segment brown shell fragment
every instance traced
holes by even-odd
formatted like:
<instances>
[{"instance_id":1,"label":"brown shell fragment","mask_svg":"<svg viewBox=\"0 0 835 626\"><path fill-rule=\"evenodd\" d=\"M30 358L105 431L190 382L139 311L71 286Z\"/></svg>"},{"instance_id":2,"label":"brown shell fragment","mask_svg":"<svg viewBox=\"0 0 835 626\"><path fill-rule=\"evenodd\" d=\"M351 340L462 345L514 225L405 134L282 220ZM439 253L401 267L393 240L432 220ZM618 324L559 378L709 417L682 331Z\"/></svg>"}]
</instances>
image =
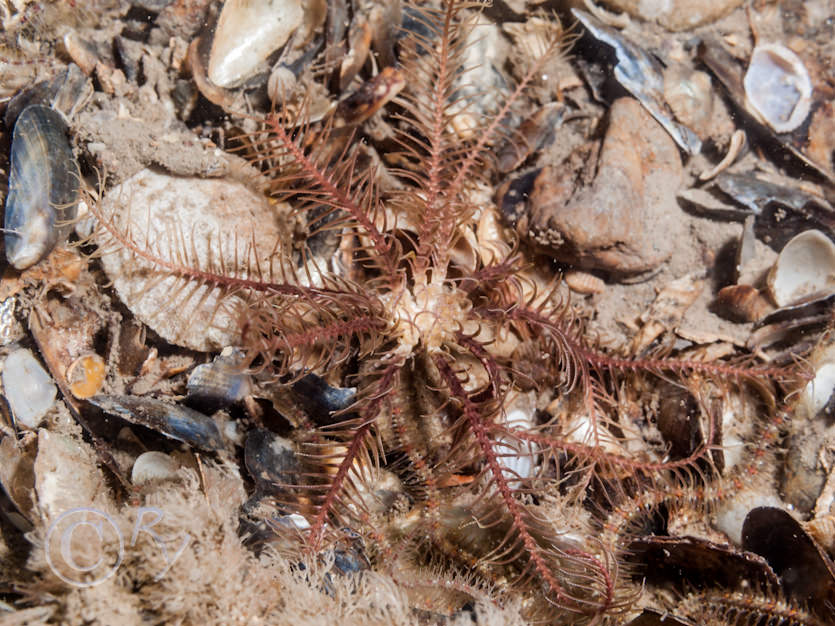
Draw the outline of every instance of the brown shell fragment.
<instances>
[{"instance_id":1,"label":"brown shell fragment","mask_svg":"<svg viewBox=\"0 0 835 626\"><path fill-rule=\"evenodd\" d=\"M544 106L528 118L517 128L513 134L499 149L497 157L497 168L499 172L506 173L514 170L521 165L548 140L553 137L554 132L561 124L566 112L566 108L562 103L554 102Z\"/></svg>"},{"instance_id":2,"label":"brown shell fragment","mask_svg":"<svg viewBox=\"0 0 835 626\"><path fill-rule=\"evenodd\" d=\"M716 299L716 306L722 314L733 321L742 322L753 322L759 320L772 309L771 305L759 290L750 285L731 285L720 289Z\"/></svg>"},{"instance_id":3,"label":"brown shell fragment","mask_svg":"<svg viewBox=\"0 0 835 626\"><path fill-rule=\"evenodd\" d=\"M673 245L681 225L677 217L678 207L675 196L681 180L682 167L677 146L636 100L621 98L612 105L608 130L604 140L597 165L597 174L591 186L576 189L570 174L566 174L564 166L546 166L535 176L530 194L524 205L510 203L518 185L516 181L509 182L499 204L506 217L523 236L548 249L558 259L582 268L598 269L625 274L639 273L655 268L672 255ZM529 182L530 173L523 177Z\"/></svg>"},{"instance_id":4,"label":"brown shell fragment","mask_svg":"<svg viewBox=\"0 0 835 626\"><path fill-rule=\"evenodd\" d=\"M404 87L406 83L405 79L401 72L394 68L387 67L378 75L365 83L353 94L339 103L336 112L337 118L347 124L355 125L363 122L396 96Z\"/></svg>"}]
</instances>

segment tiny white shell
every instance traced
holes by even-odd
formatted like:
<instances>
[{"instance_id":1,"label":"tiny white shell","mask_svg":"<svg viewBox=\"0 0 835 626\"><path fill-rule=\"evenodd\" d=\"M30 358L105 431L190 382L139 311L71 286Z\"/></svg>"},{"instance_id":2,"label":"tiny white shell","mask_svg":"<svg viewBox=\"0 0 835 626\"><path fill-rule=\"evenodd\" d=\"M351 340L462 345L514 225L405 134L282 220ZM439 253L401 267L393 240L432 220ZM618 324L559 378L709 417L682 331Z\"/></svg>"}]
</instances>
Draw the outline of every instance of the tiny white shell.
<instances>
[{"instance_id":1,"label":"tiny white shell","mask_svg":"<svg viewBox=\"0 0 835 626\"><path fill-rule=\"evenodd\" d=\"M806 296L835 289L835 245L828 237L818 230L808 230L797 235L788 242L780 253L768 276L768 286L770 294L778 306L786 306Z\"/></svg>"},{"instance_id":2,"label":"tiny white shell","mask_svg":"<svg viewBox=\"0 0 835 626\"><path fill-rule=\"evenodd\" d=\"M179 468L179 464L167 454L157 451L151 451L141 454L134 463L131 474L131 482L135 485L143 484L153 480L164 480L174 478Z\"/></svg>"},{"instance_id":3,"label":"tiny white shell","mask_svg":"<svg viewBox=\"0 0 835 626\"><path fill-rule=\"evenodd\" d=\"M812 84L806 68L800 58L788 48L778 44L763 44L755 47L750 59L749 66L744 78L744 87L748 106L767 124L778 133L790 132L802 124L808 116L811 108Z\"/></svg>"},{"instance_id":4,"label":"tiny white shell","mask_svg":"<svg viewBox=\"0 0 835 626\"><path fill-rule=\"evenodd\" d=\"M213 40L208 62L208 77L211 82L220 87L228 88L235 87L255 73L260 65L275 51L285 44L291 35L302 23L304 12L300 0L227 0L219 17Z\"/></svg>"}]
</instances>

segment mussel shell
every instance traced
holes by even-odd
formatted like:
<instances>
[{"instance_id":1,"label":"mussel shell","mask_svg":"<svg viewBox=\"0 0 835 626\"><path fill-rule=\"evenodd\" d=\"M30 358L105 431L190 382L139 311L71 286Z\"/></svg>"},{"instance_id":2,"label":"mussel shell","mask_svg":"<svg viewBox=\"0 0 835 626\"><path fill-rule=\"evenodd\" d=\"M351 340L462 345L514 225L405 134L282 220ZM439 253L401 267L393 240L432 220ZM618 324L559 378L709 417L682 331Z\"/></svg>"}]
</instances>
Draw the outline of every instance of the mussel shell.
<instances>
[{"instance_id":1,"label":"mussel shell","mask_svg":"<svg viewBox=\"0 0 835 626\"><path fill-rule=\"evenodd\" d=\"M67 137L67 126L60 114L44 105L31 105L22 111L16 122L13 133L9 190L5 211L5 246L7 259L16 269L25 269L45 258L68 228L61 225L68 225L76 216L79 186L79 170Z\"/></svg>"},{"instance_id":2,"label":"mussel shell","mask_svg":"<svg viewBox=\"0 0 835 626\"><path fill-rule=\"evenodd\" d=\"M214 421L206 415L185 407L152 398L122 395L100 395L90 398L89 402L110 414L157 431L168 437L202 449L219 450L225 447L220 431Z\"/></svg>"},{"instance_id":3,"label":"mussel shell","mask_svg":"<svg viewBox=\"0 0 835 626\"><path fill-rule=\"evenodd\" d=\"M243 354L237 351L223 352L211 363L202 364L195 367L188 379L187 385L188 395L187 403L196 408L210 413L238 402L251 393L251 382L250 377L243 365Z\"/></svg>"},{"instance_id":4,"label":"mussel shell","mask_svg":"<svg viewBox=\"0 0 835 626\"><path fill-rule=\"evenodd\" d=\"M756 507L748 513L742 528L743 548L764 557L779 577L786 596L802 603L821 616L832 617L832 608L835 604L835 566L825 552L789 512L773 507Z\"/></svg>"},{"instance_id":5,"label":"mussel shell","mask_svg":"<svg viewBox=\"0 0 835 626\"><path fill-rule=\"evenodd\" d=\"M263 429L254 429L249 433L245 444L244 455L246 466L254 480L267 491L272 491L274 486L297 484L299 480L300 464L290 441Z\"/></svg>"},{"instance_id":6,"label":"mussel shell","mask_svg":"<svg viewBox=\"0 0 835 626\"><path fill-rule=\"evenodd\" d=\"M629 560L643 568L649 581L659 584L670 582L681 585L683 589L694 586L719 586L727 588L736 588L743 584L752 584L756 588L779 588L779 579L764 557L696 537L675 537L651 535L637 539L629 544Z\"/></svg>"},{"instance_id":7,"label":"mussel shell","mask_svg":"<svg viewBox=\"0 0 835 626\"><path fill-rule=\"evenodd\" d=\"M346 388L332 387L323 379L313 374L308 374L293 384L293 389L299 402L314 422L320 425L328 425L339 421L344 418L334 414L344 411L353 404L356 398L356 390L352 388Z\"/></svg>"}]
</instances>

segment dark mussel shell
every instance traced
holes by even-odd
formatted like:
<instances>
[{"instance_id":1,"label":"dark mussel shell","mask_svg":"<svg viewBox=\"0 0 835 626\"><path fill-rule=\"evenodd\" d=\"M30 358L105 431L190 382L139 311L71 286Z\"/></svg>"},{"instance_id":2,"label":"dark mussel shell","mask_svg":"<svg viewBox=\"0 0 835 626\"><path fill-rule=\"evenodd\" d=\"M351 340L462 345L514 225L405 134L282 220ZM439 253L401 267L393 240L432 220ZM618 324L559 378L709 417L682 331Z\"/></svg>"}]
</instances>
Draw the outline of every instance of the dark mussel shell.
<instances>
[{"instance_id":1,"label":"dark mussel shell","mask_svg":"<svg viewBox=\"0 0 835 626\"><path fill-rule=\"evenodd\" d=\"M8 196L5 209L5 248L8 262L17 269L25 269L42 260L68 230L70 222L75 218L78 204L79 170L67 137L67 125L60 114L46 106L36 104L26 107L20 114L14 127L11 151L11 165Z\"/></svg>"},{"instance_id":2,"label":"dark mussel shell","mask_svg":"<svg viewBox=\"0 0 835 626\"><path fill-rule=\"evenodd\" d=\"M214 421L206 415L182 406L147 397L120 395L99 395L90 398L89 402L106 412L130 422L150 428L171 438L205 450L219 450L224 448L224 441Z\"/></svg>"},{"instance_id":3,"label":"dark mussel shell","mask_svg":"<svg viewBox=\"0 0 835 626\"><path fill-rule=\"evenodd\" d=\"M784 593L828 620L826 623L835 623L835 566L825 552L789 512L773 507L758 507L751 510L746 517L742 528L743 548L764 557L780 579Z\"/></svg>"}]
</instances>

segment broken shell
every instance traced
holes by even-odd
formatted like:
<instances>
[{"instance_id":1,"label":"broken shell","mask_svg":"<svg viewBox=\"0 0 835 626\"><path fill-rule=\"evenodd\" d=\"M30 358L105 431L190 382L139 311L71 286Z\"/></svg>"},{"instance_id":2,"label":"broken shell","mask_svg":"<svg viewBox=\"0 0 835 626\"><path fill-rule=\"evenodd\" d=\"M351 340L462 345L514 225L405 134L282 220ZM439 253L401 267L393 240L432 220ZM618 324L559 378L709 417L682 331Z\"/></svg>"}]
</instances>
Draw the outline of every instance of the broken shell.
<instances>
[{"instance_id":1,"label":"broken shell","mask_svg":"<svg viewBox=\"0 0 835 626\"><path fill-rule=\"evenodd\" d=\"M17 301L16 297L11 296L0 301L0 346L5 346L21 339L24 335L24 329L15 316L15 310Z\"/></svg>"},{"instance_id":2,"label":"broken shell","mask_svg":"<svg viewBox=\"0 0 835 626\"><path fill-rule=\"evenodd\" d=\"M510 433L498 437L495 448L500 466L509 484L516 488L523 481L528 480L536 474L536 462L538 451L535 446L528 442L518 439ZM518 394L509 404L505 419L505 425L511 429L521 431L531 431L534 427L533 417L535 413L535 397L533 393Z\"/></svg>"},{"instance_id":3,"label":"broken shell","mask_svg":"<svg viewBox=\"0 0 835 626\"><path fill-rule=\"evenodd\" d=\"M618 82L634 95L652 116L659 122L675 141L681 149L691 154L698 154L701 149L701 140L690 128L673 120L672 112L663 95L664 83L661 63L654 57L616 30L607 26L592 15L578 9L572 9L572 13L595 38L613 48L617 58L614 75Z\"/></svg>"},{"instance_id":4,"label":"broken shell","mask_svg":"<svg viewBox=\"0 0 835 626\"><path fill-rule=\"evenodd\" d=\"M285 44L291 35L302 23L304 12L300 0L227 0L221 12L214 35L208 63L208 78L215 85L226 88L235 87L256 72L260 65L275 51Z\"/></svg>"},{"instance_id":5,"label":"broken shell","mask_svg":"<svg viewBox=\"0 0 835 626\"><path fill-rule=\"evenodd\" d=\"M782 307L797 301L802 298L817 293L831 291L835 286L835 245L828 237L818 230L808 230L792 238L782 250L770 272L767 280L770 293L776 304Z\"/></svg>"},{"instance_id":6,"label":"broken shell","mask_svg":"<svg viewBox=\"0 0 835 626\"><path fill-rule=\"evenodd\" d=\"M180 465L170 456L164 453L157 451L150 451L142 454L138 457L134 463L131 474L131 481L134 485L138 485L149 482L153 480L167 480L175 477Z\"/></svg>"},{"instance_id":7,"label":"broken shell","mask_svg":"<svg viewBox=\"0 0 835 626\"><path fill-rule=\"evenodd\" d=\"M751 322L759 320L770 311L771 307L759 290L752 286L744 285L732 285L725 287L719 291L716 301L716 306L721 310L722 314L733 321L743 322Z\"/></svg>"},{"instance_id":8,"label":"broken shell","mask_svg":"<svg viewBox=\"0 0 835 626\"><path fill-rule=\"evenodd\" d=\"M7 398L16 422L30 429L35 429L43 418L53 406L56 395L56 388L49 375L28 349L20 349L9 354L3 365L2 377L4 392Z\"/></svg>"},{"instance_id":9,"label":"broken shell","mask_svg":"<svg viewBox=\"0 0 835 626\"><path fill-rule=\"evenodd\" d=\"M636 555L635 560L645 565L648 578L680 581L692 585L716 585L732 588L744 581L755 588L777 588L779 582L776 575L764 558L758 555L694 536L661 536L652 535L638 538L630 544L630 553ZM666 619L662 624L667 625Z\"/></svg>"},{"instance_id":10,"label":"broken shell","mask_svg":"<svg viewBox=\"0 0 835 626\"><path fill-rule=\"evenodd\" d=\"M781 133L793 131L805 121L809 114L811 106L812 86L810 78L804 64L796 54L789 49L779 44L763 44L756 47L753 52L743 81L747 105L755 113L776 132Z\"/></svg>"},{"instance_id":11,"label":"broken shell","mask_svg":"<svg viewBox=\"0 0 835 626\"><path fill-rule=\"evenodd\" d=\"M313 374L308 374L293 384L293 389L299 402L313 421L320 425L328 425L343 419L340 412L345 411L356 400L356 388L331 387L325 380Z\"/></svg>"},{"instance_id":12,"label":"broken shell","mask_svg":"<svg viewBox=\"0 0 835 626\"><path fill-rule=\"evenodd\" d=\"M119 395L108 396L101 395L90 398L89 402L110 414L157 431L168 437L204 449L215 450L224 449L224 443L218 428L214 421L207 416L189 408L146 397Z\"/></svg>"},{"instance_id":13,"label":"broken shell","mask_svg":"<svg viewBox=\"0 0 835 626\"><path fill-rule=\"evenodd\" d=\"M35 492L38 504L37 509L45 519L52 519L69 510L78 507L106 507L107 499L102 488L104 478L92 448L80 439L42 428L38 432L37 454L34 462Z\"/></svg>"},{"instance_id":14,"label":"broken shell","mask_svg":"<svg viewBox=\"0 0 835 626\"><path fill-rule=\"evenodd\" d=\"M43 105L31 105L20 114L14 127L11 154L11 168L9 180L9 191L5 211L5 243L7 260L17 269L28 268L43 259L67 230L61 223L67 224L75 217L78 201L79 171L67 137L67 126L60 114Z\"/></svg>"},{"instance_id":15,"label":"broken shell","mask_svg":"<svg viewBox=\"0 0 835 626\"><path fill-rule=\"evenodd\" d=\"M277 487L295 484L299 482L298 475L300 471L300 464L291 441L263 429L254 429L248 434L244 449L244 456L246 467L258 486L268 491L272 491Z\"/></svg>"},{"instance_id":16,"label":"broken shell","mask_svg":"<svg viewBox=\"0 0 835 626\"><path fill-rule=\"evenodd\" d=\"M70 390L77 399L86 399L99 392L104 382L106 374L106 366L104 360L97 354L82 356L74 361L67 370L66 378L70 385Z\"/></svg>"},{"instance_id":17,"label":"broken shell","mask_svg":"<svg viewBox=\"0 0 835 626\"><path fill-rule=\"evenodd\" d=\"M3 487L0 491L0 507L4 516L23 532L29 532L32 528L32 521L35 517L34 504L32 494L34 487L34 463L36 452L35 440L23 441L18 441L16 437L4 437L0 442L0 483ZM3 495L7 496L10 501L10 506L3 502Z\"/></svg>"},{"instance_id":18,"label":"broken shell","mask_svg":"<svg viewBox=\"0 0 835 626\"><path fill-rule=\"evenodd\" d=\"M835 343L822 343L812 354L809 359L814 368L814 378L807 383L800 396L799 406L806 410L806 418L811 419L826 407L835 388Z\"/></svg>"},{"instance_id":19,"label":"broken shell","mask_svg":"<svg viewBox=\"0 0 835 626\"><path fill-rule=\"evenodd\" d=\"M831 325L832 312L835 305L835 294L827 294L821 297L812 298L802 302L784 307L770 314L760 321L747 342L748 349L756 351L771 347L785 348L787 345L791 350L783 350L782 356L772 355L776 361L791 362L796 354L814 348L821 334Z\"/></svg>"},{"instance_id":20,"label":"broken shell","mask_svg":"<svg viewBox=\"0 0 835 626\"><path fill-rule=\"evenodd\" d=\"M188 379L187 386L189 403L199 405L199 407L212 412L230 405L241 400L251 392L251 385L250 376L246 373L244 365L244 356L242 352L233 348L227 348L211 363L202 364L194 368Z\"/></svg>"}]
</instances>

